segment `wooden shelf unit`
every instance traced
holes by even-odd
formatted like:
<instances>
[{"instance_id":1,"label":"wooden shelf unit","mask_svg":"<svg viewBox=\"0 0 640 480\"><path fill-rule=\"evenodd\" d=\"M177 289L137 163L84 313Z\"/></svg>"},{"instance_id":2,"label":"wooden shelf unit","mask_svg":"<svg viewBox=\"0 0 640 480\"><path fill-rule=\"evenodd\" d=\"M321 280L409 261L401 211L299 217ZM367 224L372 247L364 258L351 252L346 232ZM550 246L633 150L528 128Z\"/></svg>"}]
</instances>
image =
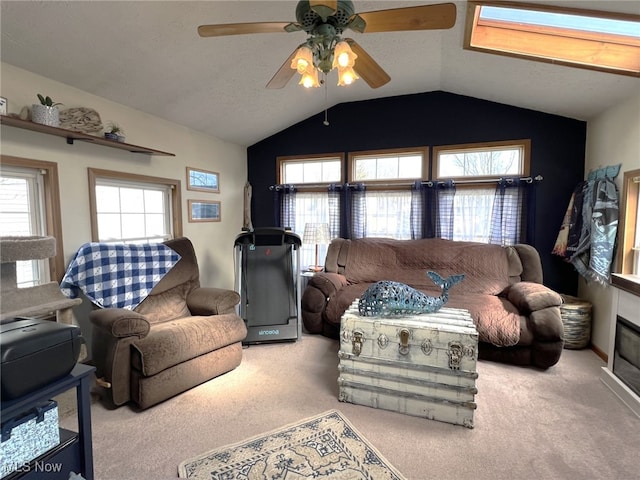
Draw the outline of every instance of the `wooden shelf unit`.
<instances>
[{"instance_id":1,"label":"wooden shelf unit","mask_svg":"<svg viewBox=\"0 0 640 480\"><path fill-rule=\"evenodd\" d=\"M82 141L117 149L125 150L133 153L160 156L175 156L175 154L145 147L130 144L70 130L40 124L14 117L4 115L0 115L0 124L32 131L55 136L66 138L67 144L73 145L75 141Z\"/></svg>"}]
</instances>

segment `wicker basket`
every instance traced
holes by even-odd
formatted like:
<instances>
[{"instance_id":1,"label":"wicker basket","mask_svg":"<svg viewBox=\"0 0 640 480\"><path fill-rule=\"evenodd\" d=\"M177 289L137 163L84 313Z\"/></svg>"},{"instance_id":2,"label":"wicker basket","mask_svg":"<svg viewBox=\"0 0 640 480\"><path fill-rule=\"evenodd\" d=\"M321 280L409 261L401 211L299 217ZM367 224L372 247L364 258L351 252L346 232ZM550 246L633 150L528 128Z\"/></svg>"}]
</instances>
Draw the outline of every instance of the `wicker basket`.
<instances>
[{"instance_id":1,"label":"wicker basket","mask_svg":"<svg viewBox=\"0 0 640 480\"><path fill-rule=\"evenodd\" d=\"M564 328L564 348L571 349L582 349L589 345L591 334L591 317L592 307L591 303L578 298L567 295L561 295L563 303L560 307L562 321Z\"/></svg>"}]
</instances>

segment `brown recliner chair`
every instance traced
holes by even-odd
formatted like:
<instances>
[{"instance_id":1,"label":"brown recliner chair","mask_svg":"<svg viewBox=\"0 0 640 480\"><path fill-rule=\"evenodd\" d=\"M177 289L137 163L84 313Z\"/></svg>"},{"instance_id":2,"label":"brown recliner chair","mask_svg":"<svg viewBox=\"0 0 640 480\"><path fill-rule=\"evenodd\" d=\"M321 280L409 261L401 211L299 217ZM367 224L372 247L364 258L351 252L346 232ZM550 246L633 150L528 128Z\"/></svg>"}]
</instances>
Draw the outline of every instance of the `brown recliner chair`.
<instances>
[{"instance_id":1,"label":"brown recliner chair","mask_svg":"<svg viewBox=\"0 0 640 480\"><path fill-rule=\"evenodd\" d=\"M242 362L242 342L247 333L245 322L234 312L240 298L237 292L230 290L200 287L198 266L192 243L185 237L164 242L182 257L134 310L109 308L91 311L89 318L94 327L92 334L92 356L101 385L108 387L113 404L118 406L132 400L142 409L147 408L233 369Z\"/></svg>"}]
</instances>

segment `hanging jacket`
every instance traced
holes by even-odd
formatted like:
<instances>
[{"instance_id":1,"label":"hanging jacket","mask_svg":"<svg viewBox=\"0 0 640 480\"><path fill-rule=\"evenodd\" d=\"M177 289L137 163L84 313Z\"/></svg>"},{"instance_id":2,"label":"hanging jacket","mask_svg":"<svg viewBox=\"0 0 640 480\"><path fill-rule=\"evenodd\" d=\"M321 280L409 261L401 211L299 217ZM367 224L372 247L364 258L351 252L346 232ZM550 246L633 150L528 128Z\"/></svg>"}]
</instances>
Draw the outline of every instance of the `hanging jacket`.
<instances>
[{"instance_id":1,"label":"hanging jacket","mask_svg":"<svg viewBox=\"0 0 640 480\"><path fill-rule=\"evenodd\" d=\"M613 180L605 177L587 181L588 186L585 191L582 213L582 217L584 222L581 237L575 252L569 260L579 274L588 280L592 280L605 284L609 279L615 250L619 212L617 187Z\"/></svg>"}]
</instances>

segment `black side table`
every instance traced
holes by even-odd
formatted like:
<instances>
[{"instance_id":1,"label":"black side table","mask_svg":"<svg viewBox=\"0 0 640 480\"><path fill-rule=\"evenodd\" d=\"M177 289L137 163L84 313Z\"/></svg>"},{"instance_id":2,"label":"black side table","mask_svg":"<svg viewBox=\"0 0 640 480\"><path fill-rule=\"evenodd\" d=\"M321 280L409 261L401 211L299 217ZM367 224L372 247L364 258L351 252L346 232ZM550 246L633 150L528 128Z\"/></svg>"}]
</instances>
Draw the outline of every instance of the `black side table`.
<instances>
[{"instance_id":1,"label":"black side table","mask_svg":"<svg viewBox=\"0 0 640 480\"><path fill-rule=\"evenodd\" d=\"M95 367L77 363L70 374L42 388L14 400L2 401L0 405L1 410L0 414L3 419L13 418L29 410L41 402L46 401L72 388L76 388L78 433L60 428L60 444L2 479L3 480L33 480L42 479L45 475L47 480L68 480L70 472L80 473L86 480L94 480L92 446L90 399L90 390L91 380Z\"/></svg>"}]
</instances>

